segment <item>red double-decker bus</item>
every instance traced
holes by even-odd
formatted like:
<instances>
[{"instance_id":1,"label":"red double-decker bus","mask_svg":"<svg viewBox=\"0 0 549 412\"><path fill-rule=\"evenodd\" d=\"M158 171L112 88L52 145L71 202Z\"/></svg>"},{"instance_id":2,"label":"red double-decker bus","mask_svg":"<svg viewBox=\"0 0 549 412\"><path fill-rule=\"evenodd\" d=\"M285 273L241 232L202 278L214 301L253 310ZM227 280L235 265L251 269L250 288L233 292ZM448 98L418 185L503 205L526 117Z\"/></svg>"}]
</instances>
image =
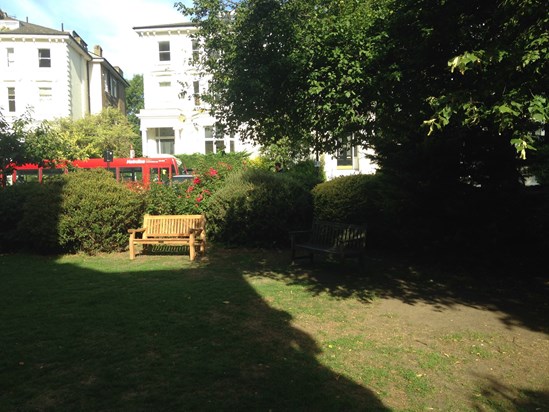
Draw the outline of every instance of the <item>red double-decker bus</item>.
<instances>
[{"instance_id":1,"label":"red double-decker bus","mask_svg":"<svg viewBox=\"0 0 549 412\"><path fill-rule=\"evenodd\" d=\"M179 170L178 163L178 159L172 156L164 157L124 158L115 158L111 161L107 162L102 158L93 158L85 160L76 160L67 162L63 164L58 164L54 167L42 167L35 164L24 164L20 166L16 166L12 174L7 179L7 184L16 184L26 182L41 182L49 177L61 174L66 173L72 168L79 169L88 169L101 168L110 170L118 181L129 182L140 182L147 185L153 182L166 182L171 180L173 176L178 174Z\"/></svg>"}]
</instances>

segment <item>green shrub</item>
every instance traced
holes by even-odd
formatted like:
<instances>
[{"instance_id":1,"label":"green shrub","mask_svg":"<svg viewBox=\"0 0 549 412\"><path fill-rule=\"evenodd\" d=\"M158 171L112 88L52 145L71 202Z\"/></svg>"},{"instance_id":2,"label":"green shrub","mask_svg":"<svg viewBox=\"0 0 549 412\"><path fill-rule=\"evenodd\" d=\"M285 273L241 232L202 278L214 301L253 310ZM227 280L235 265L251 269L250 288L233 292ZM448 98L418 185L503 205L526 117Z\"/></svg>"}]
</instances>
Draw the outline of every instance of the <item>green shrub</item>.
<instances>
[{"instance_id":1,"label":"green shrub","mask_svg":"<svg viewBox=\"0 0 549 412\"><path fill-rule=\"evenodd\" d=\"M323 168L319 166L316 166L314 161L310 160L306 160L297 163L288 168L286 173L290 174L291 176L300 181L306 186L312 189L318 184L323 182L325 179Z\"/></svg>"},{"instance_id":2,"label":"green shrub","mask_svg":"<svg viewBox=\"0 0 549 412\"><path fill-rule=\"evenodd\" d=\"M144 204L140 196L114 180L111 173L101 169L79 170L37 186L23 206L23 215L17 227L18 239L25 239L24 246L38 252L83 252L90 253L119 251L126 248L128 239L127 229L139 226L144 210Z\"/></svg>"},{"instance_id":3,"label":"green shrub","mask_svg":"<svg viewBox=\"0 0 549 412\"><path fill-rule=\"evenodd\" d=\"M250 163L249 159L250 155L245 152L232 152L230 153L218 153L202 154L198 153L192 154L180 154L175 156L183 163L180 165L181 173L185 173L185 170L189 171L190 170L194 173L201 174L208 171L211 168L217 169L221 168L233 170L240 170L247 167Z\"/></svg>"},{"instance_id":4,"label":"green shrub","mask_svg":"<svg viewBox=\"0 0 549 412\"><path fill-rule=\"evenodd\" d=\"M74 251L80 251L89 253L118 251L126 249L128 238L127 229L137 227L140 223L144 210L144 202L140 195L133 192L114 180L110 172L100 169L85 171L80 171L67 175L67 182L63 189L63 199L61 217L59 222L60 244L65 250Z\"/></svg>"},{"instance_id":5,"label":"green shrub","mask_svg":"<svg viewBox=\"0 0 549 412\"><path fill-rule=\"evenodd\" d=\"M230 244L253 245L271 245L288 243L288 230L299 229L309 226L312 215L312 206L310 193L307 187L289 174L282 173L276 174L269 171L257 169L250 169L233 174L228 177L224 186L212 195L210 206L207 213L208 231L212 239Z\"/></svg>"},{"instance_id":6,"label":"green shrub","mask_svg":"<svg viewBox=\"0 0 549 412\"><path fill-rule=\"evenodd\" d=\"M62 252L63 250L59 240L59 221L61 217L63 188L66 183L66 176L50 180L42 184L35 184L33 189L22 206L23 212L20 221L18 222L16 238L24 249L29 249L34 252L46 253L57 252Z\"/></svg>"},{"instance_id":7,"label":"green shrub","mask_svg":"<svg viewBox=\"0 0 549 412\"><path fill-rule=\"evenodd\" d=\"M23 233L20 237L18 230L18 226L24 215L27 202L38 194L41 189L41 185L33 182L9 186L0 190L0 250L5 251L10 251L20 249L25 242L27 237Z\"/></svg>"},{"instance_id":8,"label":"green shrub","mask_svg":"<svg viewBox=\"0 0 549 412\"><path fill-rule=\"evenodd\" d=\"M356 175L340 177L317 185L312 191L315 219L366 225L368 229L369 244L379 246L396 246L408 241L403 237L402 226L409 216L413 215L412 209L413 202L410 195L381 174L374 175Z\"/></svg>"}]
</instances>

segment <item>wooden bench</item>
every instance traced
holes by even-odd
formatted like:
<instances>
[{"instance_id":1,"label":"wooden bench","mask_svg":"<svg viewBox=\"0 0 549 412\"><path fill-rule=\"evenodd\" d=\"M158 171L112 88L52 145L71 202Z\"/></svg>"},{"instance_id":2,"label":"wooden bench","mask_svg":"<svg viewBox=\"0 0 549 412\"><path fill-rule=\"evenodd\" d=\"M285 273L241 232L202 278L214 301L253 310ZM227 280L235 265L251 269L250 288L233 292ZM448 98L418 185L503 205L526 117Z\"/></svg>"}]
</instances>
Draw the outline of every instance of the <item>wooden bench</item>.
<instances>
[{"instance_id":1,"label":"wooden bench","mask_svg":"<svg viewBox=\"0 0 549 412\"><path fill-rule=\"evenodd\" d=\"M323 221L314 221L311 230L305 231L294 231L290 232L292 255L292 262L297 258L309 257L312 262L314 253L324 253L338 256L343 260L347 257L357 257L362 261L366 246L366 226L353 225L349 224ZM297 250L303 250L308 252L306 256L296 256Z\"/></svg>"},{"instance_id":2,"label":"wooden bench","mask_svg":"<svg viewBox=\"0 0 549 412\"><path fill-rule=\"evenodd\" d=\"M189 246L190 261L194 261L196 254L196 247L199 247L201 253L205 253L206 245L205 220L204 215L153 215L145 214L142 228L127 230L130 235L129 244L130 259L135 259L135 245L147 245Z\"/></svg>"}]
</instances>

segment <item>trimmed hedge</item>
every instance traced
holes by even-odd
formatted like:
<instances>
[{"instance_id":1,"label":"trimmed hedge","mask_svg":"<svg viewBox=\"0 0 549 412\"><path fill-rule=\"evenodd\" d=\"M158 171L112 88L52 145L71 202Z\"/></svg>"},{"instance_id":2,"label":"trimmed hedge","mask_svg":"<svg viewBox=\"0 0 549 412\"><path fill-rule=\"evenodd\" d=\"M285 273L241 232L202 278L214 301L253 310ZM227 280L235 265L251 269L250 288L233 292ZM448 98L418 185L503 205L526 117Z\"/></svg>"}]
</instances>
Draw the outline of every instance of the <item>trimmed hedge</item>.
<instances>
[{"instance_id":1,"label":"trimmed hedge","mask_svg":"<svg viewBox=\"0 0 549 412\"><path fill-rule=\"evenodd\" d=\"M532 256L547 248L547 233L549 226L546 210L549 203L549 191L542 187L526 188L513 192L492 192L467 185L446 186L427 190L405 187L381 174L371 175L357 175L337 178L317 185L313 190L314 217L318 219L368 225L368 247L434 254L455 254L472 258L484 258L494 255L514 257L518 249L523 256Z\"/></svg>"},{"instance_id":2,"label":"trimmed hedge","mask_svg":"<svg viewBox=\"0 0 549 412\"><path fill-rule=\"evenodd\" d=\"M144 211L144 202L141 196L128 189L114 180L111 173L102 169L96 169L87 171L81 171L67 175L68 179L63 191L63 200L59 223L60 244L64 250L90 253L120 251L127 247L128 237L127 228L139 227Z\"/></svg>"},{"instance_id":3,"label":"trimmed hedge","mask_svg":"<svg viewBox=\"0 0 549 412\"><path fill-rule=\"evenodd\" d=\"M406 242L401 231L402 224L411 213L410 204L412 204L410 195L393 184L381 174L374 175L355 175L340 177L317 185L312 191L314 214L314 219L368 225L368 242L373 245L380 246L394 245Z\"/></svg>"},{"instance_id":4,"label":"trimmed hedge","mask_svg":"<svg viewBox=\"0 0 549 412\"><path fill-rule=\"evenodd\" d=\"M259 169L251 169L239 172L228 177L224 186L212 195L207 213L208 229L211 239L229 244L270 246L288 243L288 231L305 228L310 225L312 214L312 205L309 187L298 179L289 174L272 172Z\"/></svg>"},{"instance_id":5,"label":"trimmed hedge","mask_svg":"<svg viewBox=\"0 0 549 412\"><path fill-rule=\"evenodd\" d=\"M19 236L18 226L24 215L26 203L31 199L38 194L42 187L37 183L31 182L20 185L10 186L0 190L0 251L14 251L22 248L27 236ZM55 209L52 213L58 213Z\"/></svg>"},{"instance_id":6,"label":"trimmed hedge","mask_svg":"<svg viewBox=\"0 0 549 412\"><path fill-rule=\"evenodd\" d=\"M4 238L10 236L14 247L45 253L60 252L81 252L90 253L120 251L126 249L128 239L127 228L138 227L144 211L144 202L141 196L115 181L110 173L101 169L94 170L81 170L47 181L43 185L18 186L6 188L0 199L0 210L5 211L15 203L19 206L13 224L0 230L0 236Z\"/></svg>"}]
</instances>

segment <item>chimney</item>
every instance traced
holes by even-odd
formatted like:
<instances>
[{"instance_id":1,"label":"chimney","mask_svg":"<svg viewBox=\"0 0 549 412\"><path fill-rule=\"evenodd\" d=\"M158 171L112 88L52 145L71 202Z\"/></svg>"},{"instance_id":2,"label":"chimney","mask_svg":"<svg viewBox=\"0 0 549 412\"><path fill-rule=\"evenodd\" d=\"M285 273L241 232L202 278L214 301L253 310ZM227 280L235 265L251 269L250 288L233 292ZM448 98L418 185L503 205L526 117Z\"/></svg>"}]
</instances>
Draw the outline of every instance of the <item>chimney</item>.
<instances>
[{"instance_id":1,"label":"chimney","mask_svg":"<svg viewBox=\"0 0 549 412\"><path fill-rule=\"evenodd\" d=\"M94 45L94 54L100 57L102 57L102 53L103 51L101 47L101 46L98 45Z\"/></svg>"}]
</instances>

